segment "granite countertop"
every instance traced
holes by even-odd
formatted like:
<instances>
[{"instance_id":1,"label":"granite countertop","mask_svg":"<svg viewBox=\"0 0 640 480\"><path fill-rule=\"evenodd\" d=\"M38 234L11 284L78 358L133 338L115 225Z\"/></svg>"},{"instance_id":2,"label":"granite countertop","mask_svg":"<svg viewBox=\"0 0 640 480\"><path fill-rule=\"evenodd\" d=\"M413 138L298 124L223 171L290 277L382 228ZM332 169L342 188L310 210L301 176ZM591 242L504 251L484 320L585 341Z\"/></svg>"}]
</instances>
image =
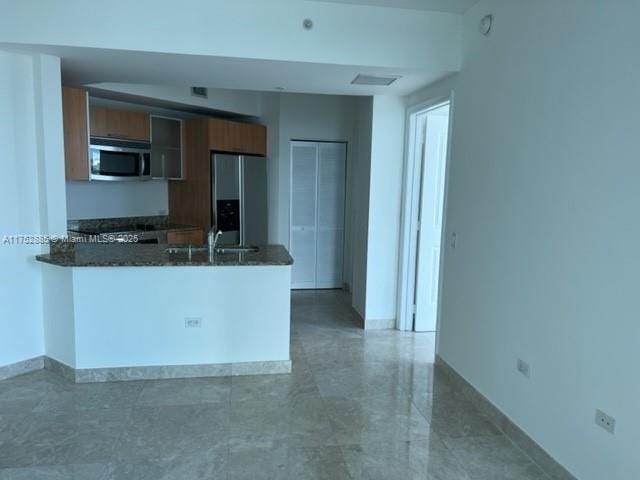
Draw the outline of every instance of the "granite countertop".
<instances>
[{"instance_id":1,"label":"granite countertop","mask_svg":"<svg viewBox=\"0 0 640 480\"><path fill-rule=\"evenodd\" d=\"M187 252L169 253L168 248L173 247L185 247L176 245L158 244L133 244L80 244L68 245L63 248L51 246L51 253L35 256L38 261L65 267L94 267L145 266L287 266L293 264L293 260L288 251L281 245L271 245L259 246L257 252L230 253L216 253L212 259L207 251L193 252L190 259Z\"/></svg>"},{"instance_id":2,"label":"granite countertop","mask_svg":"<svg viewBox=\"0 0 640 480\"><path fill-rule=\"evenodd\" d=\"M180 230L186 230L197 229L201 228L193 225L171 223L168 216L149 216L147 217L128 217L97 219L89 219L69 220L67 224L67 230L72 234L80 233L81 234L94 235L131 232L136 232Z\"/></svg>"},{"instance_id":3,"label":"granite countertop","mask_svg":"<svg viewBox=\"0 0 640 480\"><path fill-rule=\"evenodd\" d=\"M75 227L75 229L70 229L67 231L71 234L77 233L82 234L94 235L122 233L139 232L149 232L154 231L158 232L162 231L181 230L193 230L201 228L193 225L177 224L168 223L168 224L151 225L141 224L137 224L117 226L112 226L108 227L104 226L90 227Z\"/></svg>"}]
</instances>

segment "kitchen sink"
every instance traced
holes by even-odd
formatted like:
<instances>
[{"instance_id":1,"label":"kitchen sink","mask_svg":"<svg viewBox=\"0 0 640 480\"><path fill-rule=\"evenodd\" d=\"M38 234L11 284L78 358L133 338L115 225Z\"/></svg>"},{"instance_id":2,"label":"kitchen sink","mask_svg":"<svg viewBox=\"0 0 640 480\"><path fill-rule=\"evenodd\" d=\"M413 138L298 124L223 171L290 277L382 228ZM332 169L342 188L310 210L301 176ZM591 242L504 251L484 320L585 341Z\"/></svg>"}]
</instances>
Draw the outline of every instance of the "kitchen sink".
<instances>
[{"instance_id":1,"label":"kitchen sink","mask_svg":"<svg viewBox=\"0 0 640 480\"><path fill-rule=\"evenodd\" d=\"M166 252L171 254L184 253L188 253L207 252L209 247L198 245L199 246L189 245L185 245L183 246L173 246L166 248Z\"/></svg>"},{"instance_id":2,"label":"kitchen sink","mask_svg":"<svg viewBox=\"0 0 640 480\"><path fill-rule=\"evenodd\" d=\"M242 253L254 253L260 250L258 247L248 246L224 246L215 248L215 253L221 254ZM166 249L167 253L171 254L186 253L192 252L190 253L208 252L208 246L203 246L186 245L182 246L171 246Z\"/></svg>"},{"instance_id":3,"label":"kitchen sink","mask_svg":"<svg viewBox=\"0 0 640 480\"><path fill-rule=\"evenodd\" d=\"M215 251L222 254L225 253L251 253L259 251L258 247L244 246L232 246L226 247L217 247Z\"/></svg>"}]
</instances>

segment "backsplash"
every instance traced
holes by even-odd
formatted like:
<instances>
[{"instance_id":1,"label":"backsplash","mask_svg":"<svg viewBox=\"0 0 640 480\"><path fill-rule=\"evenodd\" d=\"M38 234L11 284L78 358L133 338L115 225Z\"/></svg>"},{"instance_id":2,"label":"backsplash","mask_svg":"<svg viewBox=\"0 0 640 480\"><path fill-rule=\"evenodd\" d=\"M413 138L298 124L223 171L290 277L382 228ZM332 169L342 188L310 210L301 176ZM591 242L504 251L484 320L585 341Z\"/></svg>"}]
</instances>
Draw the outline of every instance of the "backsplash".
<instances>
[{"instance_id":1,"label":"backsplash","mask_svg":"<svg viewBox=\"0 0 640 480\"><path fill-rule=\"evenodd\" d=\"M117 227L123 227L128 229L135 230L135 226L142 225L169 226L169 218L165 215L157 215L155 216L116 217L85 219L69 219L67 223L68 230L99 229L105 229Z\"/></svg>"},{"instance_id":2,"label":"backsplash","mask_svg":"<svg viewBox=\"0 0 640 480\"><path fill-rule=\"evenodd\" d=\"M66 182L67 217L69 220L102 218L139 217L163 215L168 215L168 182L161 180L151 181L113 182L102 182L98 181L88 182Z\"/></svg>"}]
</instances>

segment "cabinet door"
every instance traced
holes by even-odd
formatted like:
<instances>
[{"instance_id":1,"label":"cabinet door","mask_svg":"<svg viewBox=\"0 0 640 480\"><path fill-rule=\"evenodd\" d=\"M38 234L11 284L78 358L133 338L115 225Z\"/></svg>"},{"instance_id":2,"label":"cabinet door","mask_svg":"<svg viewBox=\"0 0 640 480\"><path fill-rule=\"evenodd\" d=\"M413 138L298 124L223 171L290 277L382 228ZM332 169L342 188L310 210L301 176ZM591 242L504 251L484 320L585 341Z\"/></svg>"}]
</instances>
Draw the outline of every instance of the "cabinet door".
<instances>
[{"instance_id":1,"label":"cabinet door","mask_svg":"<svg viewBox=\"0 0 640 480\"><path fill-rule=\"evenodd\" d=\"M174 230L170 230L167 235L167 244L188 245L199 245L203 244L203 231L200 229L178 229Z\"/></svg>"},{"instance_id":2,"label":"cabinet door","mask_svg":"<svg viewBox=\"0 0 640 480\"><path fill-rule=\"evenodd\" d=\"M115 138L133 140L146 141L150 141L149 114L142 112L135 112L96 106L91 106L90 111L90 131L91 136Z\"/></svg>"},{"instance_id":3,"label":"cabinet door","mask_svg":"<svg viewBox=\"0 0 640 480\"><path fill-rule=\"evenodd\" d=\"M266 156L266 127L261 125L236 122L220 119L209 119L209 141L210 149L214 151Z\"/></svg>"},{"instance_id":4,"label":"cabinet door","mask_svg":"<svg viewBox=\"0 0 640 480\"><path fill-rule=\"evenodd\" d=\"M291 217L290 248L294 263L292 269L292 288L316 288L316 250L317 238L316 234L317 210L316 198L317 194L317 163L318 149L316 143L292 142L291 147Z\"/></svg>"},{"instance_id":5,"label":"cabinet door","mask_svg":"<svg viewBox=\"0 0 640 480\"><path fill-rule=\"evenodd\" d=\"M87 108L88 96L85 90L73 88L63 87L62 92L63 126L65 161L65 175L67 180L88 180L89 176L88 163L88 135Z\"/></svg>"},{"instance_id":6,"label":"cabinet door","mask_svg":"<svg viewBox=\"0 0 640 480\"><path fill-rule=\"evenodd\" d=\"M266 127L258 124L243 124L242 134L243 136L243 142L245 153L253 155L266 156L267 153L266 148Z\"/></svg>"},{"instance_id":7,"label":"cabinet door","mask_svg":"<svg viewBox=\"0 0 640 480\"><path fill-rule=\"evenodd\" d=\"M185 163L184 161L183 181L170 181L168 190L170 219L172 223L194 225L208 231L211 227L211 196L212 192L211 185L211 157L208 144L208 119L204 118L186 119L183 123L183 131L184 141L183 146Z\"/></svg>"},{"instance_id":8,"label":"cabinet door","mask_svg":"<svg viewBox=\"0 0 640 480\"><path fill-rule=\"evenodd\" d=\"M161 178L180 179L183 177L182 168L182 152L181 148L182 128L182 120L169 118L152 116L151 119L151 175L155 178Z\"/></svg>"},{"instance_id":9,"label":"cabinet door","mask_svg":"<svg viewBox=\"0 0 640 480\"><path fill-rule=\"evenodd\" d=\"M221 119L209 119L209 144L210 150L218 152L241 152L241 134L238 128L236 127L237 123Z\"/></svg>"},{"instance_id":10,"label":"cabinet door","mask_svg":"<svg viewBox=\"0 0 640 480\"><path fill-rule=\"evenodd\" d=\"M346 143L319 143L317 192L317 257L316 288L341 288L343 283L344 222L345 200L346 152Z\"/></svg>"}]
</instances>

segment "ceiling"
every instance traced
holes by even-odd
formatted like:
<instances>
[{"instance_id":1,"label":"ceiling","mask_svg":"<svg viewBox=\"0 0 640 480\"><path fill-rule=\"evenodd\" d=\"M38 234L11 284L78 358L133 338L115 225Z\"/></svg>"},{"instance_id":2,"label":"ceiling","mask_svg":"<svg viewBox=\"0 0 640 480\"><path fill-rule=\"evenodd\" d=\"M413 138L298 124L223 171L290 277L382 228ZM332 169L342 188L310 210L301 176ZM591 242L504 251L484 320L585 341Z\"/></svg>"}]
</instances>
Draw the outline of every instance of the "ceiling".
<instances>
[{"instance_id":1,"label":"ceiling","mask_svg":"<svg viewBox=\"0 0 640 480\"><path fill-rule=\"evenodd\" d=\"M460 14L465 12L480 0L311 0L318 1L348 4L407 9L416 10L425 10L445 12L456 13Z\"/></svg>"},{"instance_id":2,"label":"ceiling","mask_svg":"<svg viewBox=\"0 0 640 480\"><path fill-rule=\"evenodd\" d=\"M71 47L34 45L4 46L0 43L0 48L27 53L44 53L62 57L63 80L66 84L78 86L99 83L122 83L182 86L199 86L225 89L349 95L408 94L453 72L378 68L357 66L208 56ZM383 75L398 75L403 76L388 87L360 85L352 85L351 81L360 73Z\"/></svg>"},{"instance_id":3,"label":"ceiling","mask_svg":"<svg viewBox=\"0 0 640 480\"><path fill-rule=\"evenodd\" d=\"M289 10L285 15L254 19L256 30L242 37L243 41L229 41L229 35L236 35L236 22L246 22L247 12L238 8L228 10L230 28L218 23L215 36L210 33L211 25L204 21L194 22L194 14L182 10L160 11L153 22L142 23L140 35L131 35L132 20L120 22L119 17L110 18L109 22L115 22L113 35L108 28L102 35L93 35L90 27L71 32L63 27L69 19L58 11L58 17L41 23L42 28L32 34L31 29L20 28L18 20L12 31L7 25L0 49L31 54L42 53L61 57L64 84L80 86L101 83L136 84L181 87L197 86L221 89L349 95L406 95L453 73L459 68L460 53L457 45L459 24L454 18L479 0L311 0L315 6L306 1ZM350 82L359 74L400 77L389 86L354 85ZM318 25L311 34L303 29L301 23L310 10ZM28 12L16 17L28 26L35 15ZM94 12L86 8L79 13L79 19L92 20ZM351 4L355 8L339 8L341 16L336 19L335 4ZM165 32L169 26L180 41L173 41ZM455 12L455 15L429 14L434 10ZM176 22L165 25L168 18Z\"/></svg>"}]
</instances>

